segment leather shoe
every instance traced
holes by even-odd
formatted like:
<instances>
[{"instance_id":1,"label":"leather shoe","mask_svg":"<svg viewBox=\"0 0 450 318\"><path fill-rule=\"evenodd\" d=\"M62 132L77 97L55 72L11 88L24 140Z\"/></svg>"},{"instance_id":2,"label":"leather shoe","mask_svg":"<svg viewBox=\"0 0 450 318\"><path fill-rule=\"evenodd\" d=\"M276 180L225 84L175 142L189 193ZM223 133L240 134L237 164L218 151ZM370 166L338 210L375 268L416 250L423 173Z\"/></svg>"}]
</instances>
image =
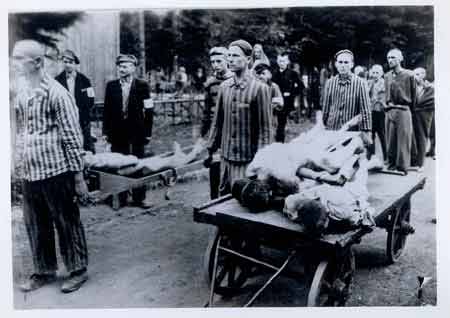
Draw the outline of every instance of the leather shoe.
<instances>
[{"instance_id":1,"label":"leather shoe","mask_svg":"<svg viewBox=\"0 0 450 318\"><path fill-rule=\"evenodd\" d=\"M28 280L21 285L19 287L21 291L25 292L29 292L38 289L55 281L56 281L56 275L54 274L32 274L28 279Z\"/></svg>"},{"instance_id":2,"label":"leather shoe","mask_svg":"<svg viewBox=\"0 0 450 318\"><path fill-rule=\"evenodd\" d=\"M78 274L71 274L64 282L60 290L64 293L69 293L78 290L88 279L88 275L86 271L83 272Z\"/></svg>"}]
</instances>

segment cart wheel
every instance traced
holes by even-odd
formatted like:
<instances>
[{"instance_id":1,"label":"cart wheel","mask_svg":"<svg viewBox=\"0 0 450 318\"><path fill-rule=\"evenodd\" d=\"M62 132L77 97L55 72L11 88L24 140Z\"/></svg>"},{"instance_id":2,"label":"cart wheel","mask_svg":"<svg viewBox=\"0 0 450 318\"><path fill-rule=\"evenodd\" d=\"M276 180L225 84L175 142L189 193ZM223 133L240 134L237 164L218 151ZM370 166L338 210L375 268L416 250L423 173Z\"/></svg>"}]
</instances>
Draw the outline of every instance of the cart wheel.
<instances>
[{"instance_id":1,"label":"cart wheel","mask_svg":"<svg viewBox=\"0 0 450 318\"><path fill-rule=\"evenodd\" d=\"M388 229L387 246L386 251L388 262L391 264L396 262L401 256L405 246L408 235L414 233L414 228L410 224L410 200L407 200L395 213L392 218L391 222Z\"/></svg>"},{"instance_id":2,"label":"cart wheel","mask_svg":"<svg viewBox=\"0 0 450 318\"><path fill-rule=\"evenodd\" d=\"M250 262L222 251L218 255L216 275L214 290L217 294L224 296L230 296L236 293L244 284L249 277L252 269L251 263ZM203 266L204 270L205 280L209 287L211 286L215 252L216 252L218 239L220 234L219 230L215 228L213 233L211 233L210 239L204 255ZM227 247L239 252L248 254L247 246L249 248L248 241L238 239L234 240L222 235L221 244L222 247Z\"/></svg>"},{"instance_id":3,"label":"cart wheel","mask_svg":"<svg viewBox=\"0 0 450 318\"><path fill-rule=\"evenodd\" d=\"M332 261L321 261L317 267L312 282L308 296L307 306L344 306L350 295L353 280L353 276L355 269L355 258L352 249L349 249L349 252L344 256L344 260L341 264L337 265Z\"/></svg>"}]
</instances>

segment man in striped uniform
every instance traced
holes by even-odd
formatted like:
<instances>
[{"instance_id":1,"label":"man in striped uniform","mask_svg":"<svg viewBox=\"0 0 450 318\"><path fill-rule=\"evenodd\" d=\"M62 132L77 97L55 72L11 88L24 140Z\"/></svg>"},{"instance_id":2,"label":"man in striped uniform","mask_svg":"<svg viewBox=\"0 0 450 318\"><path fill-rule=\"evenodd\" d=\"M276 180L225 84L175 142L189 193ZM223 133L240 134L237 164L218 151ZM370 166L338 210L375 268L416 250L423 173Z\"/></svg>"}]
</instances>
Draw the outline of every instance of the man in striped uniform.
<instances>
[{"instance_id":1,"label":"man in striped uniform","mask_svg":"<svg viewBox=\"0 0 450 318\"><path fill-rule=\"evenodd\" d=\"M406 175L411 163L411 151L413 134L412 117L411 113L415 110L416 98L416 81L412 71L404 69L401 65L403 58L402 52L396 48L388 52L387 57L390 70L385 76L386 94L386 116L387 126L388 169L396 170Z\"/></svg>"},{"instance_id":2,"label":"man in striped uniform","mask_svg":"<svg viewBox=\"0 0 450 318\"><path fill-rule=\"evenodd\" d=\"M220 194L223 195L230 192L233 184L237 180L245 177L245 171L258 149L272 142L271 123L271 105L269 87L254 77L248 69L248 65L251 59L252 47L249 43L243 40L237 40L230 44L228 50L228 59L230 70L235 73L233 77L223 82L220 86L215 114L208 142L209 157L206 161L212 161L212 156L220 147L222 153Z\"/></svg>"},{"instance_id":3,"label":"man in striped uniform","mask_svg":"<svg viewBox=\"0 0 450 318\"><path fill-rule=\"evenodd\" d=\"M323 120L326 127L332 130L339 130L344 124L357 115L361 115L361 119L359 123L359 127L355 127L355 130L359 130L364 132L364 138L368 145L372 143L371 133L372 123L370 107L370 102L367 84L365 80L351 73L354 63L354 57L352 52L348 50L341 50L335 54L335 64L338 74L326 82L322 104L323 114Z\"/></svg>"},{"instance_id":4,"label":"man in striped uniform","mask_svg":"<svg viewBox=\"0 0 450 318\"><path fill-rule=\"evenodd\" d=\"M61 287L62 292L71 292L77 290L87 279L88 254L84 231L80 218L80 213L76 200L77 196L82 203L89 199L87 187L82 174L83 164L82 156L83 144L82 134L79 124L79 115L73 96L60 84L44 71L44 48L38 43L31 40L24 40L16 43L13 50L12 65L16 76L23 78L27 87L18 93L16 108L19 125L24 133L24 145L21 163L23 167L23 214L32 253L35 273L20 287L24 291L30 291L56 280L57 264L54 227L58 233L61 255L65 266L70 274Z\"/></svg>"},{"instance_id":5,"label":"man in striped uniform","mask_svg":"<svg viewBox=\"0 0 450 318\"><path fill-rule=\"evenodd\" d=\"M206 137L210 129L216 105L219 88L220 84L225 80L232 77L233 73L228 69L227 54L227 49L224 47L213 47L209 53L210 58L211 66L214 72L214 76L210 77L205 84L205 105L202 122L201 133L201 137Z\"/></svg>"}]
</instances>

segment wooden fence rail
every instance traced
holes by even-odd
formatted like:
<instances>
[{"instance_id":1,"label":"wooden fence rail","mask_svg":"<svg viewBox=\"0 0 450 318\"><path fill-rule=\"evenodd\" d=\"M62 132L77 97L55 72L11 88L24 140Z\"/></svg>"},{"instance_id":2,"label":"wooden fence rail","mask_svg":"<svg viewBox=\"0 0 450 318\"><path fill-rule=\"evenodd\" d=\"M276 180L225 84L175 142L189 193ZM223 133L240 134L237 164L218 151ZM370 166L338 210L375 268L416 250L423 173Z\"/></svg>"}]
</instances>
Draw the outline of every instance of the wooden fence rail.
<instances>
[{"instance_id":1,"label":"wooden fence rail","mask_svg":"<svg viewBox=\"0 0 450 318\"><path fill-rule=\"evenodd\" d=\"M205 103L204 98L185 98L181 99L154 100L154 116L161 118L165 121L171 121L172 124L187 123L196 123L201 120ZM91 121L100 123L103 119L103 112L104 102L96 102L91 112Z\"/></svg>"}]
</instances>

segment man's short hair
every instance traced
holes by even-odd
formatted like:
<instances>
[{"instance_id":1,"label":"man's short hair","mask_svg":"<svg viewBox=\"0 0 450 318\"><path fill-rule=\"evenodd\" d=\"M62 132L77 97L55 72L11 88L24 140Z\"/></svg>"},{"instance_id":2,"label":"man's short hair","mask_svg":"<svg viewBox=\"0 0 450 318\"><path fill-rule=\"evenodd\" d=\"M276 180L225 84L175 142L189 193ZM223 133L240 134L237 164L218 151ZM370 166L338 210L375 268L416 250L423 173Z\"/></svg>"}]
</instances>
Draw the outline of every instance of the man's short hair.
<instances>
[{"instance_id":1,"label":"man's short hair","mask_svg":"<svg viewBox=\"0 0 450 318\"><path fill-rule=\"evenodd\" d=\"M353 52L347 49L346 49L338 51L335 55L334 58L336 61L338 57L338 56L343 54L347 54L351 56L353 62L354 60L354 56Z\"/></svg>"},{"instance_id":2,"label":"man's short hair","mask_svg":"<svg viewBox=\"0 0 450 318\"><path fill-rule=\"evenodd\" d=\"M209 56L212 57L210 56L222 55L226 56L228 52L228 49L224 47L212 47L209 52Z\"/></svg>"},{"instance_id":3,"label":"man's short hair","mask_svg":"<svg viewBox=\"0 0 450 318\"><path fill-rule=\"evenodd\" d=\"M398 56L401 62L402 61L403 61L404 58L401 50L397 48L394 48L388 51L388 56L390 52L391 53L394 53L394 51L397 56L398 54Z\"/></svg>"},{"instance_id":4,"label":"man's short hair","mask_svg":"<svg viewBox=\"0 0 450 318\"><path fill-rule=\"evenodd\" d=\"M371 68L371 70L375 70L376 68L381 74L385 74L384 73L383 67L379 64L374 64Z\"/></svg>"},{"instance_id":5,"label":"man's short hair","mask_svg":"<svg viewBox=\"0 0 450 318\"><path fill-rule=\"evenodd\" d=\"M425 74L426 76L426 69L422 67L418 67L414 69L414 72L420 72Z\"/></svg>"},{"instance_id":6,"label":"man's short hair","mask_svg":"<svg viewBox=\"0 0 450 318\"><path fill-rule=\"evenodd\" d=\"M290 53L287 51L283 51L279 53L278 56L281 57L286 57L284 56L288 57L289 60L290 58Z\"/></svg>"}]
</instances>

